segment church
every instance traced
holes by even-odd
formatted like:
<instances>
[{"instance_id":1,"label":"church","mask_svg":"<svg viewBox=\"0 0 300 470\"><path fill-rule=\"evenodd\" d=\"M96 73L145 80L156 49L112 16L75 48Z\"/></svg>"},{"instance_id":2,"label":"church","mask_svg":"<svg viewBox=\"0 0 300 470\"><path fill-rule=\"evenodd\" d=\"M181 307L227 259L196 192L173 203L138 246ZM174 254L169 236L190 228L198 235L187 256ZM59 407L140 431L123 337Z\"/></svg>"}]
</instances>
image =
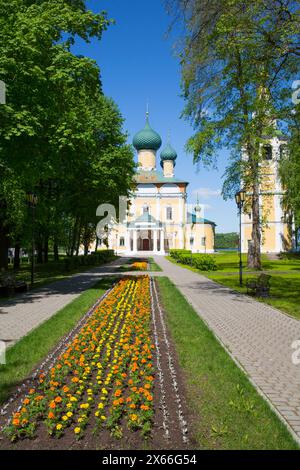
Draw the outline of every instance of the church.
<instances>
[{"instance_id":1,"label":"church","mask_svg":"<svg viewBox=\"0 0 300 470\"><path fill-rule=\"evenodd\" d=\"M145 127L134 136L133 145L137 153L138 165L135 177L135 188L128 202L128 209L124 223L120 224L116 222L110 229L108 236L108 247L121 255L151 254L164 255L172 249L186 249L196 253L214 253L215 223L203 217L201 205L197 204L191 210L187 202L187 192L188 182L175 176L177 153L168 140L159 156L158 152L162 145L162 140L160 136L149 124L149 117L147 112ZM159 163L161 170L157 169Z\"/></svg>"}]
</instances>

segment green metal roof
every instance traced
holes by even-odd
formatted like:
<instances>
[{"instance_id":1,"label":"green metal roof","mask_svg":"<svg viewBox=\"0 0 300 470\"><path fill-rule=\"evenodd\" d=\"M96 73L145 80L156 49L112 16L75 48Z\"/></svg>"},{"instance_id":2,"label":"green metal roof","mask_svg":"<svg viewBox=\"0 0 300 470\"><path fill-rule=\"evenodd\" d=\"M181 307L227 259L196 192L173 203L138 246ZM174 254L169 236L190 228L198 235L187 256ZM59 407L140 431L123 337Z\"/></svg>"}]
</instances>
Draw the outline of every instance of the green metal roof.
<instances>
[{"instance_id":1,"label":"green metal roof","mask_svg":"<svg viewBox=\"0 0 300 470\"><path fill-rule=\"evenodd\" d=\"M135 173L134 180L138 183L144 183L142 184L150 183L148 184L155 183L179 183L188 185L189 183L187 181L173 177L166 178L163 174L163 173L157 170L147 171L139 169L138 170L136 174Z\"/></svg>"},{"instance_id":2,"label":"green metal roof","mask_svg":"<svg viewBox=\"0 0 300 470\"><path fill-rule=\"evenodd\" d=\"M153 216L148 213L150 212L145 212L140 216L135 219L136 220L131 221L128 223L128 227L135 228L133 227L141 226L145 226L148 224L152 226L150 227L160 227L161 225L161 223L156 220Z\"/></svg>"},{"instance_id":3,"label":"green metal roof","mask_svg":"<svg viewBox=\"0 0 300 470\"><path fill-rule=\"evenodd\" d=\"M216 223L205 218L200 217L195 214L188 213L187 216L187 223L198 224L207 224L211 225L216 226Z\"/></svg>"},{"instance_id":4,"label":"green metal roof","mask_svg":"<svg viewBox=\"0 0 300 470\"><path fill-rule=\"evenodd\" d=\"M161 138L157 132L152 129L149 123L148 117L147 115L146 123L145 127L134 136L133 141L133 145L136 149L137 150L147 150L145 149L153 150L157 151L161 146L162 142Z\"/></svg>"},{"instance_id":5,"label":"green metal roof","mask_svg":"<svg viewBox=\"0 0 300 470\"><path fill-rule=\"evenodd\" d=\"M172 147L170 143L168 143L164 148L161 153L160 157L161 159L161 163L165 160L173 160L175 165L175 161L177 157L177 153L175 149Z\"/></svg>"}]
</instances>

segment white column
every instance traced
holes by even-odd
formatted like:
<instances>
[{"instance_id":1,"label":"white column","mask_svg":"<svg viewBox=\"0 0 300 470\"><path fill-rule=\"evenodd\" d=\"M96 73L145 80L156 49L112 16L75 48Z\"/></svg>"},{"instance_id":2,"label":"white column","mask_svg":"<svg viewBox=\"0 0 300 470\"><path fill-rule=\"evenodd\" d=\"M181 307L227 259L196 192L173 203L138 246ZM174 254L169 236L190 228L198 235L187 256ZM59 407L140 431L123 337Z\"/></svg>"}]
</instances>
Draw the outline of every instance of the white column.
<instances>
[{"instance_id":1,"label":"white column","mask_svg":"<svg viewBox=\"0 0 300 470\"><path fill-rule=\"evenodd\" d=\"M127 230L125 236L125 251L131 251L130 236L130 232L131 231Z\"/></svg>"},{"instance_id":2,"label":"white column","mask_svg":"<svg viewBox=\"0 0 300 470\"><path fill-rule=\"evenodd\" d=\"M162 230L160 230L160 253L164 253L164 231Z\"/></svg>"},{"instance_id":3,"label":"white column","mask_svg":"<svg viewBox=\"0 0 300 470\"><path fill-rule=\"evenodd\" d=\"M158 230L154 229L153 234L153 251L155 252L159 251L158 250L157 241L158 243L157 231Z\"/></svg>"},{"instance_id":4,"label":"white column","mask_svg":"<svg viewBox=\"0 0 300 470\"><path fill-rule=\"evenodd\" d=\"M158 222L160 219L160 202L161 196L159 192L156 196L156 218Z\"/></svg>"},{"instance_id":5,"label":"white column","mask_svg":"<svg viewBox=\"0 0 300 470\"><path fill-rule=\"evenodd\" d=\"M135 252L136 254L137 250L137 230L134 230L133 233L133 252Z\"/></svg>"}]
</instances>

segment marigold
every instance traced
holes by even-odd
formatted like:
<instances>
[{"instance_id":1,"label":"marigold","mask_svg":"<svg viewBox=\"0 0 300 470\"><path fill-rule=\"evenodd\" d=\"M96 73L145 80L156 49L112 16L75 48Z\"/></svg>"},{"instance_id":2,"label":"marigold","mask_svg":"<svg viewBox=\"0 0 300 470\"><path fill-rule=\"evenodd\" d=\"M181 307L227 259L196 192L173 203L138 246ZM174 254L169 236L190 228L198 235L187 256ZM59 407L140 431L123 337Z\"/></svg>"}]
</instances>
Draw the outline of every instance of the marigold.
<instances>
[{"instance_id":1,"label":"marigold","mask_svg":"<svg viewBox=\"0 0 300 470\"><path fill-rule=\"evenodd\" d=\"M48 419L54 419L55 417L54 413L53 412L49 412L48 417Z\"/></svg>"},{"instance_id":2,"label":"marigold","mask_svg":"<svg viewBox=\"0 0 300 470\"><path fill-rule=\"evenodd\" d=\"M134 414L130 415L131 422L132 421L137 421L138 417L136 414Z\"/></svg>"},{"instance_id":3,"label":"marigold","mask_svg":"<svg viewBox=\"0 0 300 470\"><path fill-rule=\"evenodd\" d=\"M81 428L80 427L76 427L74 430L75 435L76 434L79 434L81 432Z\"/></svg>"}]
</instances>

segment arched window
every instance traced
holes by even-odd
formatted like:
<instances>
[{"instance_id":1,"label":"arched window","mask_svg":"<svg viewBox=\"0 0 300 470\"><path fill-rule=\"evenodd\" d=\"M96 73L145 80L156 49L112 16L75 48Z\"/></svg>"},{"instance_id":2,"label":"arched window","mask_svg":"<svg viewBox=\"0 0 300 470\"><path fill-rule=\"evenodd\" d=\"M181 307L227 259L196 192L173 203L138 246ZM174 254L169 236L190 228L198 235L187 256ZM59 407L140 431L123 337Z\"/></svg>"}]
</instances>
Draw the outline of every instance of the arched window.
<instances>
[{"instance_id":1,"label":"arched window","mask_svg":"<svg viewBox=\"0 0 300 470\"><path fill-rule=\"evenodd\" d=\"M191 237L190 240L190 246L193 246L194 244L194 237Z\"/></svg>"},{"instance_id":2,"label":"arched window","mask_svg":"<svg viewBox=\"0 0 300 470\"><path fill-rule=\"evenodd\" d=\"M120 242L119 242L121 247L124 247L125 245L125 241L124 237L120 237Z\"/></svg>"},{"instance_id":3,"label":"arched window","mask_svg":"<svg viewBox=\"0 0 300 470\"><path fill-rule=\"evenodd\" d=\"M269 144L265 145L264 144L262 151L262 155L264 160L272 160L272 146Z\"/></svg>"},{"instance_id":4,"label":"arched window","mask_svg":"<svg viewBox=\"0 0 300 470\"><path fill-rule=\"evenodd\" d=\"M168 220L172 220L172 206L171 208L170 206L166 208L166 219Z\"/></svg>"}]
</instances>

